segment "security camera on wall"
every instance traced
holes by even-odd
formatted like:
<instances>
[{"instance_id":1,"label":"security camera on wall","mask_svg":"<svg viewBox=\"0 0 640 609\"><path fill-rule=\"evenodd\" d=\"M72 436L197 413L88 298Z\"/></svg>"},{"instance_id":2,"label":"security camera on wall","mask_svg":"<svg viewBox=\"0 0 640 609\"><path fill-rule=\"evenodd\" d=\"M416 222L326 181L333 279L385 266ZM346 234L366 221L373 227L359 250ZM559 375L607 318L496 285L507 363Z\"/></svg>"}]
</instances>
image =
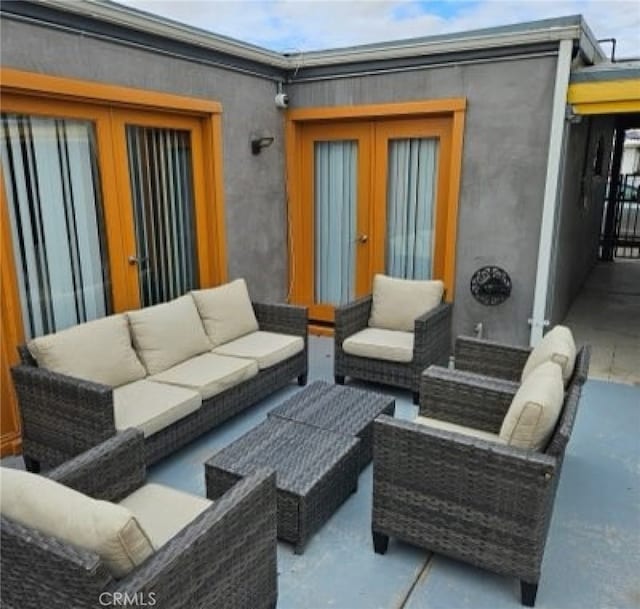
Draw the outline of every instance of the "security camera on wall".
<instances>
[{"instance_id":1,"label":"security camera on wall","mask_svg":"<svg viewBox=\"0 0 640 609\"><path fill-rule=\"evenodd\" d=\"M289 104L289 98L287 94L282 92L280 92L276 94L275 99L275 105L279 108L287 108Z\"/></svg>"}]
</instances>

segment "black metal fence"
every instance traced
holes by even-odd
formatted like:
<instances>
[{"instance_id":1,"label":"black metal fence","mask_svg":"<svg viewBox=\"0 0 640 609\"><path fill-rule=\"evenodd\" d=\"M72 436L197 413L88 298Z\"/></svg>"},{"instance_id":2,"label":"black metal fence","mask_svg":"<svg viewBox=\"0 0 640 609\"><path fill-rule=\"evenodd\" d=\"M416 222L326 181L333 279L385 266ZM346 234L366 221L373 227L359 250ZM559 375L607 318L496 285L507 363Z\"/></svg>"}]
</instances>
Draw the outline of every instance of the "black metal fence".
<instances>
[{"instance_id":1,"label":"black metal fence","mask_svg":"<svg viewBox=\"0 0 640 609\"><path fill-rule=\"evenodd\" d=\"M615 207L614 220L610 230L610 234L607 234L607 221L609 198L609 187L606 195L602 218L600 243L601 247L601 257L603 257L603 249L611 248L614 258L633 259L640 259L640 174L619 175L619 181L615 201Z\"/></svg>"}]
</instances>

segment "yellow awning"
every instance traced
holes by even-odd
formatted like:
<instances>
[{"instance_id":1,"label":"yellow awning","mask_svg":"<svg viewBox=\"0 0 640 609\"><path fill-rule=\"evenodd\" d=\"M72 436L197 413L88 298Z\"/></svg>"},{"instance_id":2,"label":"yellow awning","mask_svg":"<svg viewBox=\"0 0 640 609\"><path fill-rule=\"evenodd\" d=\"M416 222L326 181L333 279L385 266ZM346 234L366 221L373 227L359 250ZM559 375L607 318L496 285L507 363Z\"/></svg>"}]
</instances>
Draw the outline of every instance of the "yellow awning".
<instances>
[{"instance_id":1,"label":"yellow awning","mask_svg":"<svg viewBox=\"0 0 640 609\"><path fill-rule=\"evenodd\" d=\"M574 113L586 115L611 114L640 112L640 79L626 79L622 80L601 80L590 82L577 82L569 85L567 100L573 107Z\"/></svg>"}]
</instances>

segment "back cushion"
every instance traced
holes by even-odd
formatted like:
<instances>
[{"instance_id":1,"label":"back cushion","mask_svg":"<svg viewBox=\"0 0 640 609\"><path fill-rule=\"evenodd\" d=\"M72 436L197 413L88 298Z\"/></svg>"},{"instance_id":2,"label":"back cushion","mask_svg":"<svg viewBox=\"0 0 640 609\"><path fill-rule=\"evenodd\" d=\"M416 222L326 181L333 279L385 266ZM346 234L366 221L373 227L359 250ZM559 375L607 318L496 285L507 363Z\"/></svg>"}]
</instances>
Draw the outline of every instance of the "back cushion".
<instances>
[{"instance_id":1,"label":"back cushion","mask_svg":"<svg viewBox=\"0 0 640 609\"><path fill-rule=\"evenodd\" d=\"M35 338L28 343L28 348L40 367L62 374L115 387L135 381L145 377L146 373L132 346L128 323L126 315L114 315L83 324L52 334Z\"/></svg>"},{"instance_id":2,"label":"back cushion","mask_svg":"<svg viewBox=\"0 0 640 609\"><path fill-rule=\"evenodd\" d=\"M415 319L436 307L441 303L444 291L443 282L438 280L422 281L398 279L379 274L374 277L372 307L369 323L370 327L413 332Z\"/></svg>"},{"instance_id":3,"label":"back cushion","mask_svg":"<svg viewBox=\"0 0 640 609\"><path fill-rule=\"evenodd\" d=\"M533 349L526 362L522 373L521 380L524 381L527 377L536 367L545 362L550 361L557 363L562 368L562 376L565 384L569 382L574 370L576 358L576 347L571 330L565 326L557 325L552 330L547 333L537 346Z\"/></svg>"},{"instance_id":4,"label":"back cushion","mask_svg":"<svg viewBox=\"0 0 640 609\"><path fill-rule=\"evenodd\" d=\"M192 294L210 341L215 347L250 333L257 331L259 327L244 279L238 279L227 284L210 289L193 291Z\"/></svg>"},{"instance_id":5,"label":"back cushion","mask_svg":"<svg viewBox=\"0 0 640 609\"><path fill-rule=\"evenodd\" d=\"M544 450L558 420L562 408L564 397L564 388L561 369L558 364L549 361L540 365L531 372L520 386L514 397L501 426L499 436L510 445L528 449Z\"/></svg>"},{"instance_id":6,"label":"back cushion","mask_svg":"<svg viewBox=\"0 0 640 609\"><path fill-rule=\"evenodd\" d=\"M23 525L37 530L42 533L97 554L115 578L123 577L153 554L154 549L148 536L130 511L123 507L109 502L97 500L42 476L8 468L0 468L0 479L2 490L0 497L0 511L5 516Z\"/></svg>"},{"instance_id":7,"label":"back cushion","mask_svg":"<svg viewBox=\"0 0 640 609\"><path fill-rule=\"evenodd\" d=\"M192 357L208 351L212 348L203 327L201 320L191 296L187 294L170 302L127 313L129 320L135 348L149 374L156 374Z\"/></svg>"}]
</instances>

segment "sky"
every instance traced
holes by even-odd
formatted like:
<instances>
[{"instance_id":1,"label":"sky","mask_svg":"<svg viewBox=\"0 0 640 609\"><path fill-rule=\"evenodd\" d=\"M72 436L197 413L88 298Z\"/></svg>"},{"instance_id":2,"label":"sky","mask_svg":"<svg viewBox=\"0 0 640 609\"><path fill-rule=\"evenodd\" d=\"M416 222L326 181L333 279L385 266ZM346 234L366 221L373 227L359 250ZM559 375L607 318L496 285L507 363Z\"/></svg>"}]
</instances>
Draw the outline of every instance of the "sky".
<instances>
[{"instance_id":1,"label":"sky","mask_svg":"<svg viewBox=\"0 0 640 609\"><path fill-rule=\"evenodd\" d=\"M281 52L301 52L448 33L582 13L597 39L615 37L617 41L616 57L640 57L640 0L334 0L119 0L123 4L213 32ZM602 44L606 54L610 54L610 45Z\"/></svg>"}]
</instances>

